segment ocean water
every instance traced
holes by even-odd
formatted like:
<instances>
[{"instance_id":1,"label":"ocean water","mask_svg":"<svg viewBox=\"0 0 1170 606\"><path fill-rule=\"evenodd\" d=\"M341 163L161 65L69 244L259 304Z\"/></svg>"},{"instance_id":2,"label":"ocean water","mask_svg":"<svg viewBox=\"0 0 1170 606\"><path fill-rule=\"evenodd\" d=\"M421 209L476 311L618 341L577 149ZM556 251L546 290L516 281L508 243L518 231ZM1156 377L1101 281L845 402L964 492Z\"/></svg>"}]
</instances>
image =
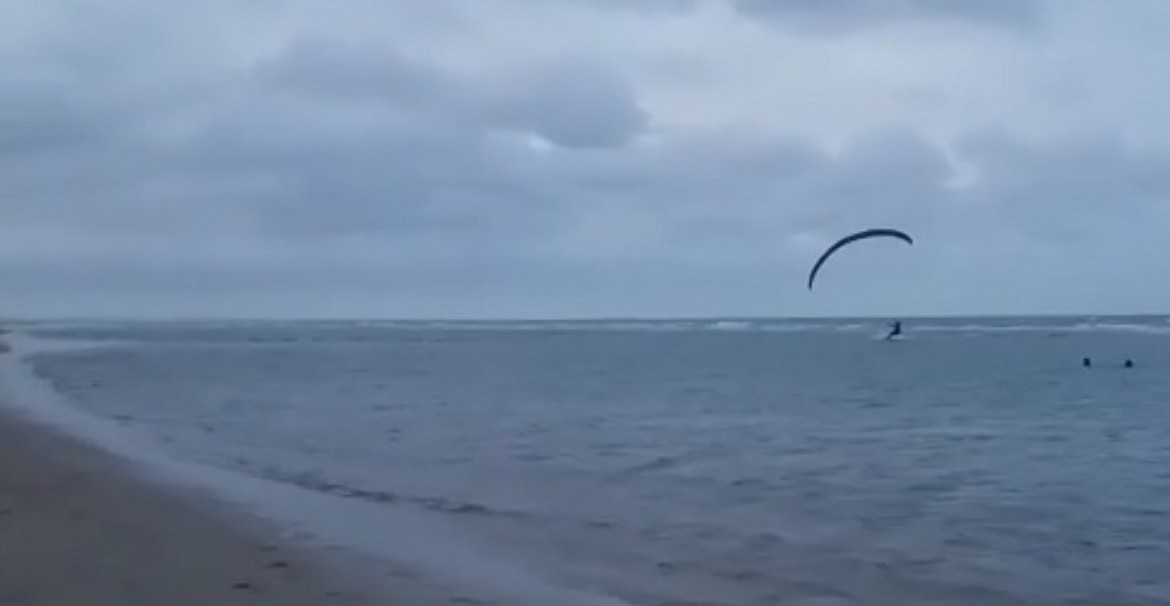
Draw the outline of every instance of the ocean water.
<instances>
[{"instance_id":1,"label":"ocean water","mask_svg":"<svg viewBox=\"0 0 1170 606\"><path fill-rule=\"evenodd\" d=\"M553 583L634 605L737 605L1170 604L1170 322L1163 318L909 320L906 339L885 343L877 321L706 320L561 322L105 323L29 326L37 339L87 341L89 347L31 356L34 372L76 408L151 437L172 457L395 511L418 510L440 521L476 551Z\"/></svg>"}]
</instances>

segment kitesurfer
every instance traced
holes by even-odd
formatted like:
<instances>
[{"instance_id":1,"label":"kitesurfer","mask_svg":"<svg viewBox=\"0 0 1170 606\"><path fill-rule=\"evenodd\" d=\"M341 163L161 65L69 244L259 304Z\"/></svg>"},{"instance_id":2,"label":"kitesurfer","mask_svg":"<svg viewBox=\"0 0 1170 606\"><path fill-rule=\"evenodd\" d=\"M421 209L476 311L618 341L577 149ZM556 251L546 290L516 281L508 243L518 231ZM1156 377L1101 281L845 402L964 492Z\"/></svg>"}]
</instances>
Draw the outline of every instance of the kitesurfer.
<instances>
[{"instance_id":1,"label":"kitesurfer","mask_svg":"<svg viewBox=\"0 0 1170 606\"><path fill-rule=\"evenodd\" d=\"M891 330L889 334L885 338L886 340L890 340L897 336L902 335L902 325L901 321L896 320L890 324Z\"/></svg>"}]
</instances>

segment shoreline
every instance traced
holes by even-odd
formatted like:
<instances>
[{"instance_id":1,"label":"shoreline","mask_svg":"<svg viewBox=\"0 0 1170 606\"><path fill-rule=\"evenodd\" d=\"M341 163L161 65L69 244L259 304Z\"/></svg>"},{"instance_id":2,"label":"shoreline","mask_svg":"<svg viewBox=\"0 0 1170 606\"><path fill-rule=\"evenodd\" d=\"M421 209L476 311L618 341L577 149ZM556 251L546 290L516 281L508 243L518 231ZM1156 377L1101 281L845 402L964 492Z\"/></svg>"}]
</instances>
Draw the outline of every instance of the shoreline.
<instances>
[{"instance_id":1,"label":"shoreline","mask_svg":"<svg viewBox=\"0 0 1170 606\"><path fill-rule=\"evenodd\" d=\"M240 605L433 606L455 604L494 606L629 606L610 597L552 585L469 544L430 514L328 495L169 457L147 436L72 407L30 372L29 355L74 350L81 342L49 345L21 334L0 337L0 604L41 605L91 604L95 606Z\"/></svg>"},{"instance_id":2,"label":"shoreline","mask_svg":"<svg viewBox=\"0 0 1170 606\"><path fill-rule=\"evenodd\" d=\"M30 349L24 336L0 331L0 604L47 606L90 604L97 606L287 606L429 606L461 602L498 604L464 597L468 594L423 576L405 561L390 560L340 546L300 529L304 521L275 517L249 501L262 493L261 505L304 496L295 489L264 487L243 478L225 492L216 482L231 474L166 459L138 436L56 401L46 403L42 385L23 370Z\"/></svg>"},{"instance_id":3,"label":"shoreline","mask_svg":"<svg viewBox=\"0 0 1170 606\"><path fill-rule=\"evenodd\" d=\"M261 521L235 517L199 495L152 486L134 476L127 463L82 442L5 410L0 415L0 603L36 605L92 604L96 606L135 605L289 605L330 604L341 606L392 604L370 578L349 577L304 546L297 545Z\"/></svg>"}]
</instances>

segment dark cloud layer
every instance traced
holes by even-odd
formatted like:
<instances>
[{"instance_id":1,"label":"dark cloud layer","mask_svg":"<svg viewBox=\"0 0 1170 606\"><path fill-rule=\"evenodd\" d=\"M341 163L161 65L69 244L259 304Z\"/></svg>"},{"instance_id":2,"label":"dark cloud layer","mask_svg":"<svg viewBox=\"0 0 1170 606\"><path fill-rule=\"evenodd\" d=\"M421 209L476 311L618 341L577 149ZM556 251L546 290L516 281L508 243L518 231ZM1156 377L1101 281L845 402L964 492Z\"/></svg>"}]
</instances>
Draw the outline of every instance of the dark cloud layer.
<instances>
[{"instance_id":1,"label":"dark cloud layer","mask_svg":"<svg viewBox=\"0 0 1170 606\"><path fill-rule=\"evenodd\" d=\"M855 133L837 145L792 131L712 126L660 127L642 84L622 65L580 49L462 69L419 46L316 32L261 46L244 62L222 52L190 53L191 34L167 19L176 36L152 35L154 54L138 62L142 48L103 36L90 41L99 62L87 62L77 37L51 37L35 45L0 81L0 210L0 272L15 312L71 314L140 314L522 316L1033 311L1140 306L1170 293L1170 286L1121 300L1081 284L1107 278L1114 289L1170 266L1150 253L1164 238L1156 227L1170 217L1170 156L1108 132L1030 139L1002 128L967 128L954 142L926 135L909 124L886 124ZM736 3L745 15L855 27L898 19L946 19L1022 27L1037 23L1040 5L1028 2L743 2ZM816 297L802 291L803 273L823 245L842 232L875 225L903 226L919 236L914 251L877 247L834 266ZM1061 300L1036 295L1036 283L1048 283Z\"/></svg>"},{"instance_id":2,"label":"dark cloud layer","mask_svg":"<svg viewBox=\"0 0 1170 606\"><path fill-rule=\"evenodd\" d=\"M787 24L806 27L823 32L857 31L878 24L901 21L937 20L999 26L1025 30L1032 29L1039 24L1043 14L1043 5L1040 0L729 0L738 11L750 16L771 19Z\"/></svg>"}]
</instances>

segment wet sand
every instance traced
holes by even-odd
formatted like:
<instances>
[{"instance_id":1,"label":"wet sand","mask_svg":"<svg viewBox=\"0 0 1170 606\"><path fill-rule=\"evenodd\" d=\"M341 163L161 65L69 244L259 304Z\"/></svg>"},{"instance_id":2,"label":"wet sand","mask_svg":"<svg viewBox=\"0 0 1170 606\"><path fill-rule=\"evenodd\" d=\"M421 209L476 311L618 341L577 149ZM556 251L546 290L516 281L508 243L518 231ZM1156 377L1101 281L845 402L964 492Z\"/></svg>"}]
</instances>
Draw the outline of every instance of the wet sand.
<instances>
[{"instance_id":1,"label":"wet sand","mask_svg":"<svg viewBox=\"0 0 1170 606\"><path fill-rule=\"evenodd\" d=\"M242 517L236 518L200 496L150 485L130 472L128 464L87 445L4 411L0 415L0 605L102 606L315 605L347 606L417 602L379 599L384 587L362 582L355 573L351 579L306 548L287 543L275 529Z\"/></svg>"}]
</instances>

